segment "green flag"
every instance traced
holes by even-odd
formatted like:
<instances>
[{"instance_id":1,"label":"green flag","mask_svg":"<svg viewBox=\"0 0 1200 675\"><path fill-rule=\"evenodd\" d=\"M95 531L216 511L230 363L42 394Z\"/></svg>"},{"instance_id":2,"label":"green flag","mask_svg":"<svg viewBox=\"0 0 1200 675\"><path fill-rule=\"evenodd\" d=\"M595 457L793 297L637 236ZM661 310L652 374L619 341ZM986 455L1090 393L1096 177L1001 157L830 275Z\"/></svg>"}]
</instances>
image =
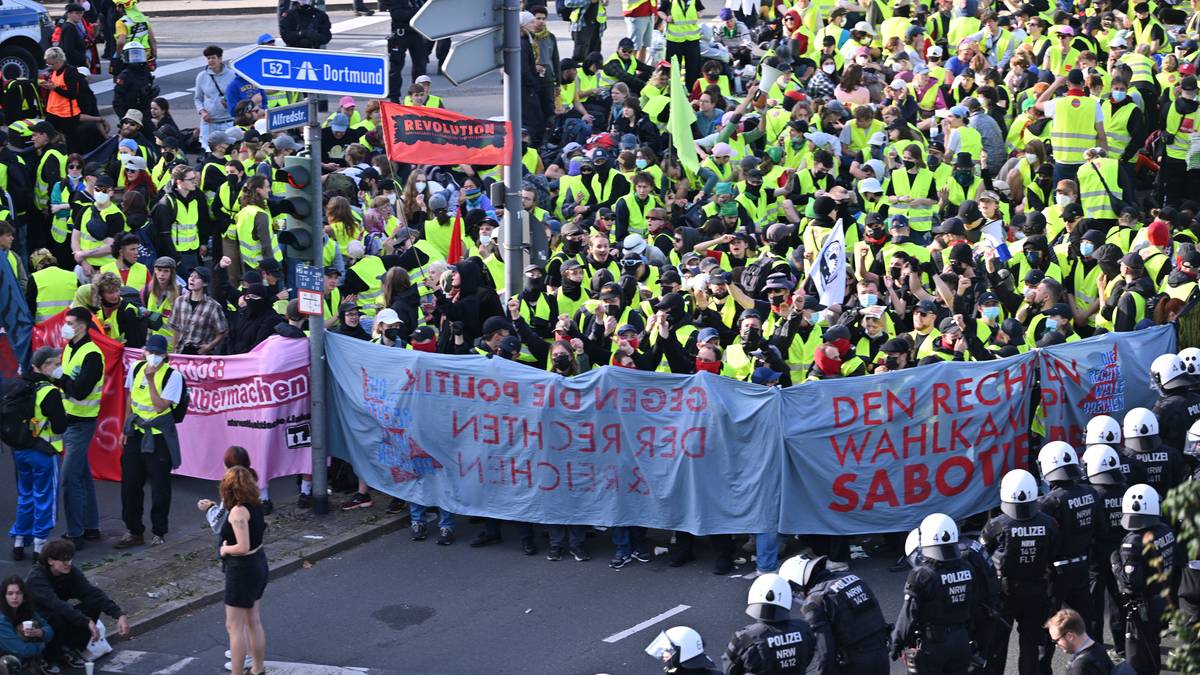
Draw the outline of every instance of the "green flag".
<instances>
[{"instance_id":1,"label":"green flag","mask_svg":"<svg viewBox=\"0 0 1200 675\"><path fill-rule=\"evenodd\" d=\"M696 118L683 86L678 58L673 56L670 80L670 106L668 127L677 156L682 166L694 176L699 170L699 161L692 136L691 127Z\"/></svg>"}]
</instances>

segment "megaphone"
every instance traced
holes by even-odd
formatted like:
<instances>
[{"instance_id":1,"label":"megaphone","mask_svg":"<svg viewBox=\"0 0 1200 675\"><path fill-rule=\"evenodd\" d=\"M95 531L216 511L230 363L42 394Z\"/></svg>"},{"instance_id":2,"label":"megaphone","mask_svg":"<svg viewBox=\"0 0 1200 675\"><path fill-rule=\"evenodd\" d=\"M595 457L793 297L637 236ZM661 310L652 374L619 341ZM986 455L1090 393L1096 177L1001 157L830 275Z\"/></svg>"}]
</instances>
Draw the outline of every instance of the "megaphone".
<instances>
[{"instance_id":1,"label":"megaphone","mask_svg":"<svg viewBox=\"0 0 1200 675\"><path fill-rule=\"evenodd\" d=\"M768 62L763 62L759 90L764 94L769 92L775 84L784 74L782 71L772 65Z\"/></svg>"}]
</instances>

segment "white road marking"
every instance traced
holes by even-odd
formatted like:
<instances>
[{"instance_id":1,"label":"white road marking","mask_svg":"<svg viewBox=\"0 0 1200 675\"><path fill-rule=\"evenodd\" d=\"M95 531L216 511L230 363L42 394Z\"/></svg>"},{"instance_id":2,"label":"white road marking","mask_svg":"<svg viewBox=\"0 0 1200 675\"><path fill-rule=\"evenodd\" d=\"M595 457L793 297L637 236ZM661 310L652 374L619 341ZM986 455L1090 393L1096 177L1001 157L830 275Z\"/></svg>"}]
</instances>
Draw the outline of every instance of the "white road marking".
<instances>
[{"instance_id":1,"label":"white road marking","mask_svg":"<svg viewBox=\"0 0 1200 675\"><path fill-rule=\"evenodd\" d=\"M158 68L154 72L156 79L160 79L173 75L203 68L207 62L205 57L201 56L184 60ZM367 17L358 17L333 24L330 29L333 34L338 34L354 30L385 21L390 21L390 15ZM255 46L250 44L225 49L224 57L227 62L245 53ZM114 83L111 78L105 81L92 84L92 90L95 95L113 91Z\"/></svg>"},{"instance_id":2,"label":"white road marking","mask_svg":"<svg viewBox=\"0 0 1200 675\"><path fill-rule=\"evenodd\" d=\"M172 92L162 95L162 99L171 100L187 96L191 93L187 91L178 91L176 92Z\"/></svg>"},{"instance_id":3,"label":"white road marking","mask_svg":"<svg viewBox=\"0 0 1200 675\"><path fill-rule=\"evenodd\" d=\"M123 673L128 671L126 669L150 655L148 652L133 650L120 650L112 654L110 658L99 665L98 670L102 673L108 672L117 673Z\"/></svg>"},{"instance_id":4,"label":"white road marking","mask_svg":"<svg viewBox=\"0 0 1200 675\"><path fill-rule=\"evenodd\" d=\"M117 651L97 664L97 672L103 674L116 674L139 675L146 672L150 675L173 675L198 666L196 657L181 657L165 654L123 649ZM268 660L263 663L269 672L280 675L362 675L370 672L368 668L274 661Z\"/></svg>"},{"instance_id":5,"label":"white road marking","mask_svg":"<svg viewBox=\"0 0 1200 675\"><path fill-rule=\"evenodd\" d=\"M197 659L190 657L185 657L171 665L153 672L151 675L172 675L181 671Z\"/></svg>"},{"instance_id":6,"label":"white road marking","mask_svg":"<svg viewBox=\"0 0 1200 675\"><path fill-rule=\"evenodd\" d=\"M678 614L690 609L690 606L681 604L673 608L624 630L604 638L602 641L610 644L615 643Z\"/></svg>"}]
</instances>

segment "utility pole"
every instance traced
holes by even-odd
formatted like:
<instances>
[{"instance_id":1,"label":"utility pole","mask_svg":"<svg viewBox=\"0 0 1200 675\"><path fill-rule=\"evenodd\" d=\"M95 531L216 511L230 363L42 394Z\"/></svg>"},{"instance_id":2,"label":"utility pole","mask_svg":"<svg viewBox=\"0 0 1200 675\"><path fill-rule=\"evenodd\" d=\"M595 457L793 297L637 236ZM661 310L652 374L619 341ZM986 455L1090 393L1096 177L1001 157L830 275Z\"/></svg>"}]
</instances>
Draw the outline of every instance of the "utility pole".
<instances>
[{"instance_id":1,"label":"utility pole","mask_svg":"<svg viewBox=\"0 0 1200 675\"><path fill-rule=\"evenodd\" d=\"M329 510L326 437L325 364L324 336L325 330L324 315L309 316L310 379L311 416L310 420L312 468L313 510L317 515L326 515ZM323 228L322 223L324 211L322 200L321 131L318 108L318 96L311 93L308 97L309 114L308 135L312 182L312 211L309 222L312 239L312 265L323 270Z\"/></svg>"},{"instance_id":2,"label":"utility pole","mask_svg":"<svg viewBox=\"0 0 1200 675\"><path fill-rule=\"evenodd\" d=\"M506 192L503 231L504 259L506 266L505 290L508 298L517 297L524 288L524 229L522 221L521 176L522 146L520 140L522 132L521 87L522 77L519 15L520 11L520 0L503 0L502 26L503 30L504 118L511 124L511 149L508 163L503 172Z\"/></svg>"}]
</instances>

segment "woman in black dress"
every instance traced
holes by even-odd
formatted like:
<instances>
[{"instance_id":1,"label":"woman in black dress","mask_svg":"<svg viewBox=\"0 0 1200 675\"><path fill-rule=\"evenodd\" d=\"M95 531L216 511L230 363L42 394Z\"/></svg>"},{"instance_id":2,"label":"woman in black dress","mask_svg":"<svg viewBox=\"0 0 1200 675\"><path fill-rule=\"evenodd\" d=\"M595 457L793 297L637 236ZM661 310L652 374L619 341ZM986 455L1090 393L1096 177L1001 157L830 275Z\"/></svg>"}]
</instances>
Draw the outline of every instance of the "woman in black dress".
<instances>
[{"instance_id":1,"label":"woman in black dress","mask_svg":"<svg viewBox=\"0 0 1200 675\"><path fill-rule=\"evenodd\" d=\"M253 665L246 672L255 675L264 673L265 635L260 616L261 600L268 579L268 566L262 542L266 527L256 479L251 470L241 466L235 466L227 470L220 487L220 495L228 516L220 534L220 551L226 579L225 597L226 613L226 625L230 640L231 664L242 664L247 651L251 657Z\"/></svg>"}]
</instances>

